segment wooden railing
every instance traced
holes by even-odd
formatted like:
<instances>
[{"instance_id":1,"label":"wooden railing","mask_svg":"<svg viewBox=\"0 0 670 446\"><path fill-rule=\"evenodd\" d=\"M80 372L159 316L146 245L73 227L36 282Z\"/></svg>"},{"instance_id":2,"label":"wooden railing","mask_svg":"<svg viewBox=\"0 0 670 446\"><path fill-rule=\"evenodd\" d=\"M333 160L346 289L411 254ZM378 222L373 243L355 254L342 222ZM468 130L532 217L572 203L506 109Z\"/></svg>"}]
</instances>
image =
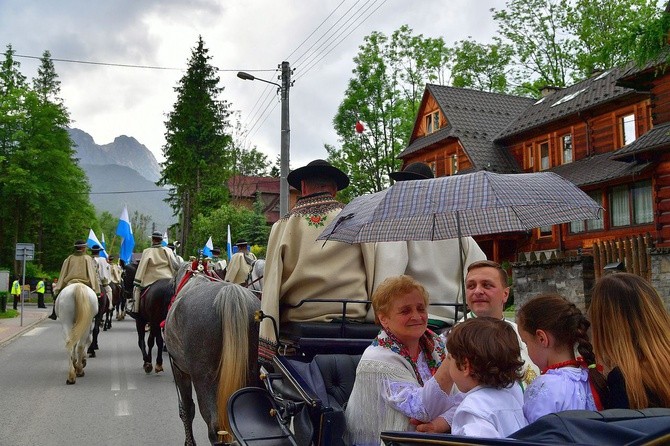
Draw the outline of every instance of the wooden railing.
<instances>
[{"instance_id":1,"label":"wooden railing","mask_svg":"<svg viewBox=\"0 0 670 446\"><path fill-rule=\"evenodd\" d=\"M594 270L596 280L601 277L604 272L603 268L607 265L617 262L622 262L625 266L625 271L636 274L649 280L651 279L651 273L649 248L653 248L653 241L650 234L648 234L594 242L593 246Z\"/></svg>"}]
</instances>

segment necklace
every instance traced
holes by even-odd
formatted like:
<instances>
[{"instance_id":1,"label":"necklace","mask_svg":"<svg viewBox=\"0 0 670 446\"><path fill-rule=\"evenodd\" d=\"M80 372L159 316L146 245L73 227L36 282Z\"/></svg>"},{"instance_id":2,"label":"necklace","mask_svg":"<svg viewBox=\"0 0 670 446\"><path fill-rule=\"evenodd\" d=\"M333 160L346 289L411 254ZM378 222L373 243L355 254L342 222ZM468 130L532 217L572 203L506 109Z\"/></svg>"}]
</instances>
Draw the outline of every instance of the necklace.
<instances>
[{"instance_id":1,"label":"necklace","mask_svg":"<svg viewBox=\"0 0 670 446\"><path fill-rule=\"evenodd\" d=\"M541 371L541 374L545 374L548 370L557 369L559 368L571 366L576 367L580 367L581 363L575 359L571 359L573 360L570 360L554 364L547 367Z\"/></svg>"}]
</instances>

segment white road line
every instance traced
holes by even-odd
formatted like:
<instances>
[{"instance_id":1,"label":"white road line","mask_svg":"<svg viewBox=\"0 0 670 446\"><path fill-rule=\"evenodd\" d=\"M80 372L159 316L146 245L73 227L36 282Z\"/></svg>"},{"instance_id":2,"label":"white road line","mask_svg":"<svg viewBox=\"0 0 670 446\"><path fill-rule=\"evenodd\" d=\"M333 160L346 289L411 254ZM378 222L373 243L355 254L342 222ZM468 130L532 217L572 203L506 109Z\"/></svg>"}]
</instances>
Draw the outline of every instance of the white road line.
<instances>
[{"instance_id":1,"label":"white road line","mask_svg":"<svg viewBox=\"0 0 670 446\"><path fill-rule=\"evenodd\" d=\"M35 336L48 329L50 327L36 327L21 336Z\"/></svg>"},{"instance_id":2,"label":"white road line","mask_svg":"<svg viewBox=\"0 0 670 446\"><path fill-rule=\"evenodd\" d=\"M125 400L121 400L117 401L116 410L116 416L130 416L131 414L130 408L127 400L123 399Z\"/></svg>"}]
</instances>

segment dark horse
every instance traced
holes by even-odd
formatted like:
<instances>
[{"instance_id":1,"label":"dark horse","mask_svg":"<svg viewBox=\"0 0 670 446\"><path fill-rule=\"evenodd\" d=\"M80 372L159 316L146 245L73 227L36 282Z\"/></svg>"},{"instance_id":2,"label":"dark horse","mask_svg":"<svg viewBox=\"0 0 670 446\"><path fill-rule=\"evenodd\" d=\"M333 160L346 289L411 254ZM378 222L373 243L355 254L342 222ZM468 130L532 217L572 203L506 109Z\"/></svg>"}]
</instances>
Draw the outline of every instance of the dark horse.
<instances>
[{"instance_id":1,"label":"dark horse","mask_svg":"<svg viewBox=\"0 0 670 446\"><path fill-rule=\"evenodd\" d=\"M109 304L108 296L104 293L104 288L101 287L101 295L97 298L98 304L97 312L93 319L92 342L89 346L87 352L90 358L96 357L95 350L99 350L98 343L98 337L100 330L100 326L103 325L103 331L107 330L106 329L104 320Z\"/></svg>"},{"instance_id":2,"label":"dark horse","mask_svg":"<svg viewBox=\"0 0 670 446\"><path fill-rule=\"evenodd\" d=\"M142 292L138 315L135 320L138 337L138 345L142 353L144 362L143 366L145 373L151 373L153 369L157 373L163 372L163 347L164 343L160 325L166 318L170 301L174 293L173 279L160 279L150 286L147 292ZM134 278L138 266L135 262L125 265L122 277L122 289L125 296L132 296ZM152 350L155 343L157 348L155 369L152 365ZM150 328L148 340L148 350L145 341L145 327L148 323Z\"/></svg>"},{"instance_id":3,"label":"dark horse","mask_svg":"<svg viewBox=\"0 0 670 446\"><path fill-rule=\"evenodd\" d=\"M116 319L117 321L125 319L126 311L126 302L125 295L122 291L121 285L119 283L111 282L110 286L112 290L112 305L114 310L116 310Z\"/></svg>"},{"instance_id":4,"label":"dark horse","mask_svg":"<svg viewBox=\"0 0 670 446\"><path fill-rule=\"evenodd\" d=\"M190 263L184 263L175 277L175 283L179 285L185 275L193 276L180 289L169 311L165 326L165 334L175 381L178 389L179 412L185 428L185 445L195 445L191 424L196 413L191 388L195 388L201 415L208 426L208 436L212 444L219 442L218 433L222 429L229 432L226 405L230 395L240 388L251 385L258 385L257 349L258 345L258 324L254 320L254 313L260 309L260 300L245 288L209 277L195 271Z\"/></svg>"}]
</instances>

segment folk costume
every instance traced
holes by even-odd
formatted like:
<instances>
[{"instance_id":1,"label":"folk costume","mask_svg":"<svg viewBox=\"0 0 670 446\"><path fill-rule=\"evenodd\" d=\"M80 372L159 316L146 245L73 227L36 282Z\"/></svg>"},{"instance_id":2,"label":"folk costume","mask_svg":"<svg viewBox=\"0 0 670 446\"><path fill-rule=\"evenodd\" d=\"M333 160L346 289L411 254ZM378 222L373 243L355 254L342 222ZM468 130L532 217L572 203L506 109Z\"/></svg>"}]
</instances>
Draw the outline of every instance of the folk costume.
<instances>
[{"instance_id":1,"label":"folk costume","mask_svg":"<svg viewBox=\"0 0 670 446\"><path fill-rule=\"evenodd\" d=\"M587 367L561 367L548 370L536 379L528 386L523 396L524 400L523 413L530 424L545 415L566 410L597 410L590 384L588 371Z\"/></svg>"},{"instance_id":2,"label":"folk costume","mask_svg":"<svg viewBox=\"0 0 670 446\"><path fill-rule=\"evenodd\" d=\"M510 387L499 389L483 386L477 386L464 394L464 398L456 410L451 425L451 434L460 435L487 438L504 438L526 426L529 422L524 418L523 403L523 395L520 387L512 384Z\"/></svg>"},{"instance_id":3,"label":"folk costume","mask_svg":"<svg viewBox=\"0 0 670 446\"><path fill-rule=\"evenodd\" d=\"M343 206L326 191L301 197L291 211L273 225L269 238L265 268L263 296L261 306L262 312L275 318L279 326L288 321L329 322L342 316L342 304L322 302L304 304L297 308L279 307L283 305L297 305L300 301L308 299L329 299L368 300L372 293L372 280L374 269L374 246L370 244L350 244L332 241L323 242L316 240L328 223L338 215ZM300 190L302 180L308 176L332 179L340 190L348 186L349 180L345 174L325 161L317 160L291 172L287 178L290 185ZM263 319L260 329L260 357L271 358L276 350L277 342L272 323L269 319ZM346 317L360 321L364 320L368 307L366 303L346 305Z\"/></svg>"},{"instance_id":4,"label":"folk costume","mask_svg":"<svg viewBox=\"0 0 670 446\"><path fill-rule=\"evenodd\" d=\"M413 418L426 422L430 421L439 416L455 403L455 399L443 391L433 376L445 358L445 348L438 336L428 330L420 340L421 351L416 361L413 361L407 349L389 332L381 330L378 336L364 352L357 368L355 382L345 410L347 434L352 445L380 445L380 432L390 430L401 431L414 429L408 419Z\"/></svg>"},{"instance_id":5,"label":"folk costume","mask_svg":"<svg viewBox=\"0 0 670 446\"><path fill-rule=\"evenodd\" d=\"M94 245L91 249L94 255L93 259L95 262L99 280L101 285L101 290L103 290L108 300L108 309L112 310L112 291L110 285L112 277L111 276L111 268L106 258L99 255L101 249L98 245Z\"/></svg>"},{"instance_id":6,"label":"folk costume","mask_svg":"<svg viewBox=\"0 0 670 446\"><path fill-rule=\"evenodd\" d=\"M160 279L171 279L178 269L179 265L172 250L162 245L162 234L158 233L153 233L152 238L153 242L152 246L144 250L135 275L134 282L135 287L134 290L133 312L138 313L140 309L140 292L144 290Z\"/></svg>"},{"instance_id":7,"label":"folk costume","mask_svg":"<svg viewBox=\"0 0 670 446\"><path fill-rule=\"evenodd\" d=\"M68 285L72 283L82 283L88 286L99 296L101 291L96 268L96 264L92 257L82 251L77 251L66 258L62 266L59 276L59 280L54 286L54 294L57 294Z\"/></svg>"},{"instance_id":8,"label":"folk costume","mask_svg":"<svg viewBox=\"0 0 670 446\"><path fill-rule=\"evenodd\" d=\"M250 273L253 262L257 260L254 254L245 249L239 251L231 257L229 265L227 265L225 280L240 285L242 285L246 283ZM235 244L238 246L247 246L246 242L240 240Z\"/></svg>"},{"instance_id":9,"label":"folk costume","mask_svg":"<svg viewBox=\"0 0 670 446\"><path fill-rule=\"evenodd\" d=\"M428 308L430 323L452 325L455 321L455 307L438 304L453 304L465 301L462 288L462 281L469 265L475 261L486 260L486 255L471 237L463 237L462 241L464 262L462 269L459 254L460 247L458 239L427 241L413 241L381 242L376 245L374 290L387 278L405 274L412 277L423 285L428 292L431 304ZM434 178L433 170L426 164L421 162L415 162L408 165L401 171L388 174L394 181L427 180ZM374 315L371 307L367 318L370 322L374 320Z\"/></svg>"}]
</instances>

